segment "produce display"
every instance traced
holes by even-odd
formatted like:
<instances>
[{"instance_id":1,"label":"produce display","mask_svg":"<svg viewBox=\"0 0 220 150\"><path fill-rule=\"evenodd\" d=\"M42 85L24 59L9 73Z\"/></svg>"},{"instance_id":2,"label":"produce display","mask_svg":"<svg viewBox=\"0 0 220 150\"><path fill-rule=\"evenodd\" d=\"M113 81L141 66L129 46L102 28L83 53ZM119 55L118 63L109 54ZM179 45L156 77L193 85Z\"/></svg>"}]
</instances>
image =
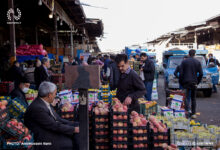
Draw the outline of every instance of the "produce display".
<instances>
[{"instance_id":1,"label":"produce display","mask_svg":"<svg viewBox=\"0 0 220 150\"><path fill-rule=\"evenodd\" d=\"M61 110L61 117L68 120L73 121L74 119L74 111L75 105L73 105L69 102L66 102L66 103L62 105Z\"/></svg>"},{"instance_id":2,"label":"produce display","mask_svg":"<svg viewBox=\"0 0 220 150\"><path fill-rule=\"evenodd\" d=\"M146 116L150 115L154 114L153 115L157 114L157 108L158 106L156 101L146 101L145 99L141 98L139 100L141 111L140 109L140 113Z\"/></svg>"},{"instance_id":3,"label":"produce display","mask_svg":"<svg viewBox=\"0 0 220 150\"><path fill-rule=\"evenodd\" d=\"M170 146L167 144L165 142L162 146L163 149L166 150L179 150L177 146L178 145L171 144Z\"/></svg>"},{"instance_id":4,"label":"produce display","mask_svg":"<svg viewBox=\"0 0 220 150\"><path fill-rule=\"evenodd\" d=\"M3 123L5 119L7 119L8 114L7 111L6 106L7 108L8 102L6 100L2 100L1 102L0 100L0 124L2 124Z\"/></svg>"},{"instance_id":5,"label":"produce display","mask_svg":"<svg viewBox=\"0 0 220 150\"><path fill-rule=\"evenodd\" d=\"M110 92L110 88L109 85L102 85L102 87L101 88L98 96L99 100L103 100L105 103L109 103L110 105L112 98L112 96Z\"/></svg>"},{"instance_id":6,"label":"produce display","mask_svg":"<svg viewBox=\"0 0 220 150\"><path fill-rule=\"evenodd\" d=\"M113 104L111 114L111 124L112 142L112 149L127 149L128 147L128 110L127 106L123 105L118 99L114 98L113 100Z\"/></svg>"},{"instance_id":7,"label":"produce display","mask_svg":"<svg viewBox=\"0 0 220 150\"><path fill-rule=\"evenodd\" d=\"M29 105L32 103L35 98L37 98L38 94L38 91L37 90L29 89L27 93L25 95L27 101Z\"/></svg>"},{"instance_id":8,"label":"produce display","mask_svg":"<svg viewBox=\"0 0 220 150\"><path fill-rule=\"evenodd\" d=\"M19 56L34 55L45 55L43 56L47 55L47 51L43 49L43 45L41 44L39 45L23 45L19 46L16 50L16 55Z\"/></svg>"},{"instance_id":9,"label":"produce display","mask_svg":"<svg viewBox=\"0 0 220 150\"><path fill-rule=\"evenodd\" d=\"M148 140L147 124L148 122L145 117L141 113L140 116L137 112L133 111L132 110L130 117L130 122L132 126L132 142L133 148L131 149L138 149L142 148L140 149L148 148L149 141Z\"/></svg>"},{"instance_id":10,"label":"produce display","mask_svg":"<svg viewBox=\"0 0 220 150\"><path fill-rule=\"evenodd\" d=\"M154 116L150 116L149 119L151 134L152 142L153 146L151 146L155 149L161 149L164 143L169 144L170 144L170 142L169 137L170 139L169 131L166 125L162 123L163 122L157 120Z\"/></svg>"},{"instance_id":11,"label":"produce display","mask_svg":"<svg viewBox=\"0 0 220 150\"><path fill-rule=\"evenodd\" d=\"M93 119L93 131L94 149L108 149L110 148L109 141L110 143L109 135L110 137L109 126L109 112L108 105L103 102L104 101L99 101L93 111L94 114Z\"/></svg>"}]
</instances>

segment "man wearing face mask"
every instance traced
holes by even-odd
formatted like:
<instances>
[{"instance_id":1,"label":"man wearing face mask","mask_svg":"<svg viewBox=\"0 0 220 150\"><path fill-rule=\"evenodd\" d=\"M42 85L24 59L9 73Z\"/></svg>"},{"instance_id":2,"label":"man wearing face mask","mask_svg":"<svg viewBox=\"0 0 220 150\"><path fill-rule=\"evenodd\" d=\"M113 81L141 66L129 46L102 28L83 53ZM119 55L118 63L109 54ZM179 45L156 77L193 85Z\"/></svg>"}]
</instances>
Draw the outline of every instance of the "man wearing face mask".
<instances>
[{"instance_id":1,"label":"man wearing face mask","mask_svg":"<svg viewBox=\"0 0 220 150\"><path fill-rule=\"evenodd\" d=\"M28 107L24 115L24 124L32 131L34 135L34 139L36 143L50 143L47 145L35 145L34 148L36 150L78 150L78 143L79 138L77 137L79 132L79 124L76 122L71 122L67 120L61 118L54 110L51 105L53 102L56 96L57 89L56 85L50 82L45 81L40 84L38 92L38 96Z\"/></svg>"},{"instance_id":2,"label":"man wearing face mask","mask_svg":"<svg viewBox=\"0 0 220 150\"><path fill-rule=\"evenodd\" d=\"M17 88L16 86L15 88L10 94L10 95L12 99L17 98L18 98L24 102L28 105L28 104L26 100L25 95L28 91L30 86L30 83L26 77L22 77L22 78Z\"/></svg>"}]
</instances>

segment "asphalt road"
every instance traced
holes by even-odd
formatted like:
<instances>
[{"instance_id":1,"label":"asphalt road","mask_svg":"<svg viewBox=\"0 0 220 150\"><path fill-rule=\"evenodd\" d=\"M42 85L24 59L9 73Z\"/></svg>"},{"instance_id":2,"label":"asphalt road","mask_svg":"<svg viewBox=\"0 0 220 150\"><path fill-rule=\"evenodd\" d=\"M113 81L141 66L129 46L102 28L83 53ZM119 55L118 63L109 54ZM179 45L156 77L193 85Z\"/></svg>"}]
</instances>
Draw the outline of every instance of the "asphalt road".
<instances>
[{"instance_id":1,"label":"asphalt road","mask_svg":"<svg viewBox=\"0 0 220 150\"><path fill-rule=\"evenodd\" d=\"M202 92L197 92L197 113L200 113L196 120L201 121L201 123L211 125L220 125L220 87L218 87L218 93L213 93L211 97L209 98L204 97ZM164 87L163 75L160 75L159 77L158 88L159 98L158 103L163 106L165 105L165 101L166 99Z\"/></svg>"}]
</instances>

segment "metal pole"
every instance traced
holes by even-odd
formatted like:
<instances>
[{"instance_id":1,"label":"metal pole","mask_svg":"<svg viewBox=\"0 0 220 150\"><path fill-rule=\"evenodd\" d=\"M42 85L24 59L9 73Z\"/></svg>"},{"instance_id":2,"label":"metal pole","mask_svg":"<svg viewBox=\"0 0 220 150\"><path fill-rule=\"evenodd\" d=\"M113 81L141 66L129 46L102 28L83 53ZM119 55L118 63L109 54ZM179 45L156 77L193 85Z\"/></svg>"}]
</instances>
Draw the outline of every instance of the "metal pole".
<instances>
[{"instance_id":1,"label":"metal pole","mask_svg":"<svg viewBox=\"0 0 220 150\"><path fill-rule=\"evenodd\" d=\"M79 89L79 103L80 101L79 110L79 116L80 132L80 141L79 146L80 150L89 150L89 122L88 105L88 89Z\"/></svg>"},{"instance_id":2,"label":"metal pole","mask_svg":"<svg viewBox=\"0 0 220 150\"><path fill-rule=\"evenodd\" d=\"M54 20L55 34L55 43L56 53L56 57L58 63L59 50L59 46L58 37L57 24L57 17L58 16L54 15Z\"/></svg>"},{"instance_id":3,"label":"metal pole","mask_svg":"<svg viewBox=\"0 0 220 150\"><path fill-rule=\"evenodd\" d=\"M38 45L38 29L37 25L35 29L36 39L36 45Z\"/></svg>"},{"instance_id":4,"label":"metal pole","mask_svg":"<svg viewBox=\"0 0 220 150\"><path fill-rule=\"evenodd\" d=\"M11 15L11 22L9 26L10 26L10 47L11 59L10 61L12 62L16 60L16 41L15 28L15 24L13 23L14 21L14 15L13 13L9 14ZM13 0L8 0L8 4L9 10L11 7L14 11L14 4Z\"/></svg>"},{"instance_id":5,"label":"metal pole","mask_svg":"<svg viewBox=\"0 0 220 150\"><path fill-rule=\"evenodd\" d=\"M74 53L73 44L73 28L75 28L71 25L70 29L71 27L70 41L71 39L71 56L74 57Z\"/></svg>"}]
</instances>

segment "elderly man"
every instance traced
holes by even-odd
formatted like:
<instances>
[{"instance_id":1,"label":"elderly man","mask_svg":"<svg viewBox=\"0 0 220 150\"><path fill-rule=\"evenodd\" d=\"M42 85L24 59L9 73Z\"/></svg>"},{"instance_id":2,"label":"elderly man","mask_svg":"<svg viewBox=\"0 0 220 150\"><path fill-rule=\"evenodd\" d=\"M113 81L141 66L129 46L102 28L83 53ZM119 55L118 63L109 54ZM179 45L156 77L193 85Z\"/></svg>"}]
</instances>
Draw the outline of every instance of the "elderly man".
<instances>
[{"instance_id":1,"label":"elderly man","mask_svg":"<svg viewBox=\"0 0 220 150\"><path fill-rule=\"evenodd\" d=\"M73 150L78 149L78 148L77 144L72 144L74 143L78 143L76 138L74 138L79 131L78 123L68 121L59 117L56 112L55 112L51 106L51 104L56 96L57 89L55 84L48 82L45 81L40 84L38 92L38 98L35 99L27 109L25 114L24 117L24 122L27 127L34 133L34 137L35 143L40 143L40 145L35 145L35 149L38 150Z\"/></svg>"},{"instance_id":2,"label":"elderly man","mask_svg":"<svg viewBox=\"0 0 220 150\"><path fill-rule=\"evenodd\" d=\"M34 74L35 82L37 90L38 89L40 84L44 81L50 81L50 76L48 72L48 70L50 67L50 62L49 58L45 57L42 59L42 64L41 66L36 68Z\"/></svg>"}]
</instances>

